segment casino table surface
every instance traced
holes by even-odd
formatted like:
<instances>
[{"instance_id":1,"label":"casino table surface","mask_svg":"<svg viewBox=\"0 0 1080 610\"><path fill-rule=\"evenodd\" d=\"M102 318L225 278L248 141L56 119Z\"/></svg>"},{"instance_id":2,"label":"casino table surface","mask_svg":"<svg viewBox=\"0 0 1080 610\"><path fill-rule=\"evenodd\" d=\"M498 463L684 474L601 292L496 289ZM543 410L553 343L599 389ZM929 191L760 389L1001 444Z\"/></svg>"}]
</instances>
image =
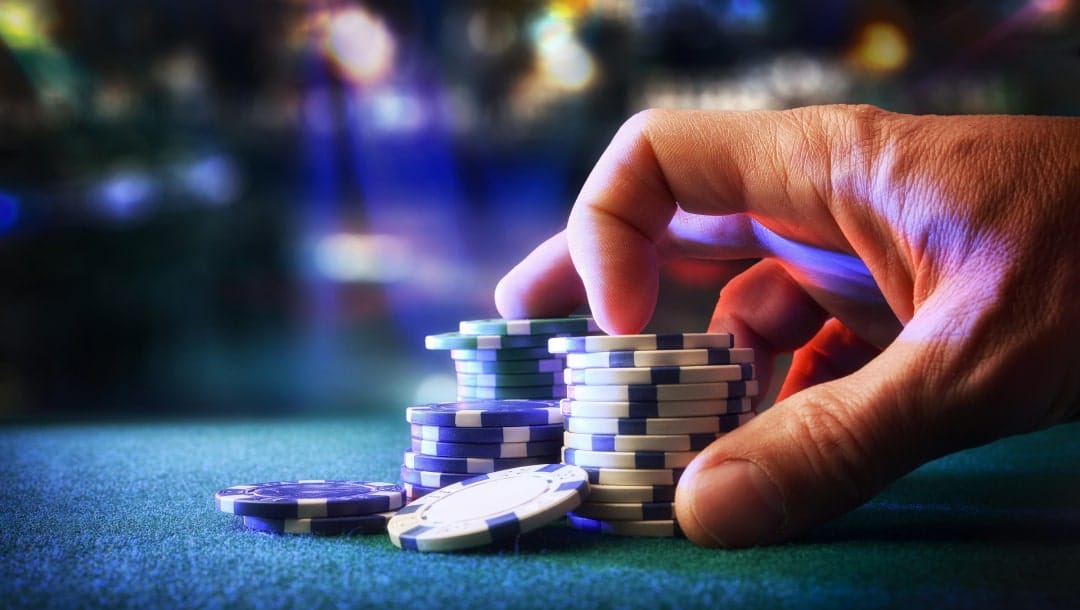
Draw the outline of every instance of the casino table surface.
<instances>
[{"instance_id":1,"label":"casino table surface","mask_svg":"<svg viewBox=\"0 0 1080 610\"><path fill-rule=\"evenodd\" d=\"M236 517L214 510L213 492L234 484L303 478L349 478L395 481L410 431L401 413L346 419L7 425L0 428L0 490L6 515L0 528L0 605L7 607L115 607L624 608L896 608L1080 607L1080 423L1008 439L940 459L903 478L860 509L788 545L725 552L698 548L685 540L623 538L580 532L558 522L503 545L450 554L425 554L398 550L384 534L343 538L270 535L243 530Z\"/></svg>"}]
</instances>

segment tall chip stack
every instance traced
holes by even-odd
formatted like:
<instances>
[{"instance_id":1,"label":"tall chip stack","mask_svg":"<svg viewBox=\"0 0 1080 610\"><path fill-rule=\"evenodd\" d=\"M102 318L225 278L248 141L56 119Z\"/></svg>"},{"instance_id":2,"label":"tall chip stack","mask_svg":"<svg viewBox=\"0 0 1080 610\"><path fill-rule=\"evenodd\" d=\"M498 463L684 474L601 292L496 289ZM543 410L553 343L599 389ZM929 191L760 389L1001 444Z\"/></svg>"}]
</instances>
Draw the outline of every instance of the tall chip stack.
<instances>
[{"instance_id":1,"label":"tall chip stack","mask_svg":"<svg viewBox=\"0 0 1080 610\"><path fill-rule=\"evenodd\" d=\"M560 404L565 420L563 462L584 468L590 479L590 492L585 502L568 515L570 525L578 529L630 536L681 536L673 506L675 488L683 470L699 452L721 435L749 421L754 416L750 398L758 393L753 350L733 347L733 336L725 333L690 333L686 334L626 335L555 338L548 343L551 353L565 355L567 396Z\"/></svg>"},{"instance_id":2,"label":"tall chip stack","mask_svg":"<svg viewBox=\"0 0 1080 610\"><path fill-rule=\"evenodd\" d=\"M426 336L425 344L428 349L450 351L455 364L457 380L457 402L415 406L407 409L406 418L410 423L411 447L405 454L401 474L409 500L416 499L434 490L483 473L533 464L559 463L562 444L562 417L557 400L566 396L566 385L564 381L565 357L548 352L548 342L551 338L588 335L598 330L594 321L585 315L566 318L517 320L496 319L461 321L459 331Z\"/></svg>"}]
</instances>

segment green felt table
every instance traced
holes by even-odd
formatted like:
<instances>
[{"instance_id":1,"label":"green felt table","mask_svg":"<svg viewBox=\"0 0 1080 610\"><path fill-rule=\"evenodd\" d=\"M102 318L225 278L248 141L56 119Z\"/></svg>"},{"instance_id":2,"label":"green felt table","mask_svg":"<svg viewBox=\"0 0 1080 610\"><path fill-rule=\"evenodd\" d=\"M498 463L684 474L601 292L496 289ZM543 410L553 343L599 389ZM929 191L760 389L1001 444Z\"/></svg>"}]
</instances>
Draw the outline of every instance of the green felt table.
<instances>
[{"instance_id":1,"label":"green felt table","mask_svg":"<svg viewBox=\"0 0 1080 610\"><path fill-rule=\"evenodd\" d=\"M334 538L266 535L242 530L235 517L214 510L213 492L233 484L300 478L357 478L395 481L409 430L400 413L351 419L232 422L110 423L0 427L0 493L6 516L0 528L0 607L191 607L668 608L809 608L1078 607L1080 593L1080 423L1009 439L941 459L903 478L865 506L791 544L736 551L705 550L679 539L629 539L579 532L558 522L503 545L447 555L399 551L385 535Z\"/></svg>"}]
</instances>

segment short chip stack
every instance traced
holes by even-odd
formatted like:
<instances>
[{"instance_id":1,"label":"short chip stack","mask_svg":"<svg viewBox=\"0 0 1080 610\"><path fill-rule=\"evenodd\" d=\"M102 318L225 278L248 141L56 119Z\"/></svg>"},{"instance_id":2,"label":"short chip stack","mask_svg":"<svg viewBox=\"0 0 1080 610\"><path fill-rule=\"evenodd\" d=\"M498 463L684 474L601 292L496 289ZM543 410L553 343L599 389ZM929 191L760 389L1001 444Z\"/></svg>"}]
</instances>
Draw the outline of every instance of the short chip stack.
<instances>
[{"instance_id":1,"label":"short chip stack","mask_svg":"<svg viewBox=\"0 0 1080 610\"><path fill-rule=\"evenodd\" d=\"M563 416L557 403L549 401L501 400L477 400L414 406L406 409L406 416L411 432L411 449L405 452L401 473L407 498L412 501L436 490L482 474L530 465L559 463L562 444Z\"/></svg>"},{"instance_id":2,"label":"short chip stack","mask_svg":"<svg viewBox=\"0 0 1080 610\"><path fill-rule=\"evenodd\" d=\"M750 348L734 348L732 335L724 333L689 333L685 334L625 335L553 338L549 343L550 352L566 355L567 398L560 403L565 422L563 461L583 468L589 475L592 490L586 501L569 515L570 525L579 529L631 536L680 536L673 505L676 485L683 470L698 453L718 437L753 418L750 398L759 392Z\"/></svg>"},{"instance_id":3,"label":"short chip stack","mask_svg":"<svg viewBox=\"0 0 1080 610\"><path fill-rule=\"evenodd\" d=\"M458 331L426 336L425 346L431 350L450 350L457 372L457 397L458 401L479 400L527 399L534 400L556 400L566 396L566 386L563 378L564 360L561 355L552 355L548 350L548 342L550 338L574 335L587 335L598 330L594 320L586 315L563 318L511 320L497 319L462 321Z\"/></svg>"},{"instance_id":4,"label":"short chip stack","mask_svg":"<svg viewBox=\"0 0 1080 610\"><path fill-rule=\"evenodd\" d=\"M345 535L384 533L390 519L405 503L404 489L398 484L355 480L299 480L239 485L219 490L215 495L215 505L220 511L241 516L244 527L251 530L280 534Z\"/></svg>"}]
</instances>

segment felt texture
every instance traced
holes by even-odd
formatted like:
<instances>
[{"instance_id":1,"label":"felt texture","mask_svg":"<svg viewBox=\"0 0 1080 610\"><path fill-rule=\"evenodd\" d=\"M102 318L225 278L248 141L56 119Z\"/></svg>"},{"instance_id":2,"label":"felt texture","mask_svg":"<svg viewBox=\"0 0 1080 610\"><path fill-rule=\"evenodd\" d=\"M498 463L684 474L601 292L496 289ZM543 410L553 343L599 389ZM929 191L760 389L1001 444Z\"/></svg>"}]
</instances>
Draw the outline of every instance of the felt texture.
<instances>
[{"instance_id":1,"label":"felt texture","mask_svg":"<svg viewBox=\"0 0 1080 610\"><path fill-rule=\"evenodd\" d=\"M398 550L384 534L343 538L268 535L244 530L236 517L214 510L213 492L236 484L304 478L353 478L394 482L410 432L402 414L355 419L234 422L168 422L14 426L0 427L0 503L7 517L0 526L0 605L7 607L230 607L627 608L902 608L1078 607L1080 593L1080 424L1062 426L952 455L918 469L856 511L787 545L736 551L705 550L679 539L634 539L579 532L559 522L502 545L453 554L423 554Z\"/></svg>"}]
</instances>

